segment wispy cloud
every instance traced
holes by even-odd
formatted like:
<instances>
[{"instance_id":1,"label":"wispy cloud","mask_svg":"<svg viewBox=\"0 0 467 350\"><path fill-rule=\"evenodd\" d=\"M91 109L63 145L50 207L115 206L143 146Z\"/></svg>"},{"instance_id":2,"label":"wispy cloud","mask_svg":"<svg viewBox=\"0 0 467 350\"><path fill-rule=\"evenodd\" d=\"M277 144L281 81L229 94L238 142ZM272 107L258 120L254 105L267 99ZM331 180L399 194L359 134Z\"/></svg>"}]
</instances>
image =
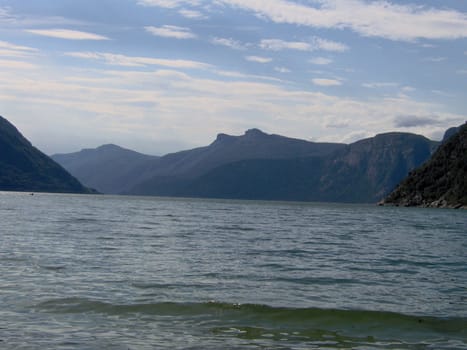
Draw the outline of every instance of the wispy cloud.
<instances>
[{"instance_id":1,"label":"wispy cloud","mask_svg":"<svg viewBox=\"0 0 467 350\"><path fill-rule=\"evenodd\" d=\"M262 39L259 46L263 49L275 51L279 51L288 49L290 50L309 51L320 50L338 52L343 52L348 50L348 46L342 43L337 42L317 37L313 37L310 42L292 41L286 41L279 39Z\"/></svg>"},{"instance_id":2,"label":"wispy cloud","mask_svg":"<svg viewBox=\"0 0 467 350\"><path fill-rule=\"evenodd\" d=\"M210 66L208 64L196 61L175 59L174 60L148 57L137 57L111 53L89 52L68 52L64 55L77 58L97 60L105 62L106 64L129 67L159 66L183 69L206 69Z\"/></svg>"},{"instance_id":3,"label":"wispy cloud","mask_svg":"<svg viewBox=\"0 0 467 350\"><path fill-rule=\"evenodd\" d=\"M441 124L440 123L439 117L435 116L429 116L409 115L401 115L403 116L399 116L394 119L394 126L397 127L404 127L408 128L424 126L435 125Z\"/></svg>"},{"instance_id":4,"label":"wispy cloud","mask_svg":"<svg viewBox=\"0 0 467 350\"><path fill-rule=\"evenodd\" d=\"M6 60L0 59L0 67L8 69L27 69L27 70L40 68L35 64L31 63L22 61L14 60Z\"/></svg>"},{"instance_id":5,"label":"wispy cloud","mask_svg":"<svg viewBox=\"0 0 467 350\"><path fill-rule=\"evenodd\" d=\"M237 50L243 50L247 47L240 42L231 38L221 38L215 37L211 39L211 43L218 45L224 46Z\"/></svg>"},{"instance_id":6,"label":"wispy cloud","mask_svg":"<svg viewBox=\"0 0 467 350\"><path fill-rule=\"evenodd\" d=\"M279 83L282 81L279 79L267 76L256 75L246 74L241 72L233 71L228 71L215 69L211 71L219 76L226 77L240 79L244 81L266 81Z\"/></svg>"},{"instance_id":7,"label":"wispy cloud","mask_svg":"<svg viewBox=\"0 0 467 350\"><path fill-rule=\"evenodd\" d=\"M309 62L316 65L327 65L333 62L333 60L328 58L322 57L316 57L311 59L310 58Z\"/></svg>"},{"instance_id":8,"label":"wispy cloud","mask_svg":"<svg viewBox=\"0 0 467 350\"><path fill-rule=\"evenodd\" d=\"M190 29L188 28L176 26L169 25L165 25L161 27L147 26L145 27L146 31L156 36L171 38L180 39L191 39L196 38L196 35L192 33Z\"/></svg>"},{"instance_id":9,"label":"wispy cloud","mask_svg":"<svg viewBox=\"0 0 467 350\"><path fill-rule=\"evenodd\" d=\"M273 59L268 57L254 56L247 56L244 58L248 61L259 63L263 63L262 64L271 62Z\"/></svg>"},{"instance_id":10,"label":"wispy cloud","mask_svg":"<svg viewBox=\"0 0 467 350\"><path fill-rule=\"evenodd\" d=\"M405 5L397 4L387 1L374 1L370 2L361 0L323 0L311 2L320 6L315 7L284 0L218 0L226 4L256 13L277 23L287 23L322 28L349 29L364 36L381 37L392 40L411 41L422 38L429 39L454 39L467 37L467 14L454 10L429 8L425 6Z\"/></svg>"},{"instance_id":11,"label":"wispy cloud","mask_svg":"<svg viewBox=\"0 0 467 350\"><path fill-rule=\"evenodd\" d=\"M10 11L8 8L0 7L0 21L5 23L11 23L16 21L15 17L11 15Z\"/></svg>"},{"instance_id":12,"label":"wispy cloud","mask_svg":"<svg viewBox=\"0 0 467 350\"><path fill-rule=\"evenodd\" d=\"M348 50L349 48L348 46L342 43L337 42L317 37L313 38L313 44L316 49L325 50L323 51L340 52L344 52Z\"/></svg>"},{"instance_id":13,"label":"wispy cloud","mask_svg":"<svg viewBox=\"0 0 467 350\"><path fill-rule=\"evenodd\" d=\"M426 57L424 60L424 61L436 63L442 62L448 59L446 58L448 57Z\"/></svg>"},{"instance_id":14,"label":"wispy cloud","mask_svg":"<svg viewBox=\"0 0 467 350\"><path fill-rule=\"evenodd\" d=\"M29 29L25 32L31 33L37 35L55 38L70 40L110 40L108 37L97 34L87 32L65 29Z\"/></svg>"},{"instance_id":15,"label":"wispy cloud","mask_svg":"<svg viewBox=\"0 0 467 350\"><path fill-rule=\"evenodd\" d=\"M191 19L199 19L199 20L208 18L205 15L199 11L196 10L183 9L179 10L179 12L183 17Z\"/></svg>"},{"instance_id":16,"label":"wispy cloud","mask_svg":"<svg viewBox=\"0 0 467 350\"><path fill-rule=\"evenodd\" d=\"M363 83L362 86L366 88L374 89L381 88L394 88L399 86L399 84L394 82L372 82L368 83Z\"/></svg>"},{"instance_id":17,"label":"wispy cloud","mask_svg":"<svg viewBox=\"0 0 467 350\"><path fill-rule=\"evenodd\" d=\"M137 4L144 6L150 6L168 8L175 8L179 6L180 4L184 3L184 0L137 0Z\"/></svg>"},{"instance_id":18,"label":"wispy cloud","mask_svg":"<svg viewBox=\"0 0 467 350\"><path fill-rule=\"evenodd\" d=\"M34 48L18 45L3 41L0 41L0 56L7 57L14 57L21 58L28 57L32 56L36 54L38 50Z\"/></svg>"},{"instance_id":19,"label":"wispy cloud","mask_svg":"<svg viewBox=\"0 0 467 350\"><path fill-rule=\"evenodd\" d=\"M269 50L278 51L288 49L303 51L309 51L313 50L311 44L304 42L291 42L285 41L278 39L263 39L265 40L261 40L260 45L261 48Z\"/></svg>"},{"instance_id":20,"label":"wispy cloud","mask_svg":"<svg viewBox=\"0 0 467 350\"><path fill-rule=\"evenodd\" d=\"M319 78L316 78L312 79L313 84L320 86L328 87L333 86L338 86L342 85L342 82L340 80L332 79Z\"/></svg>"},{"instance_id":21,"label":"wispy cloud","mask_svg":"<svg viewBox=\"0 0 467 350\"><path fill-rule=\"evenodd\" d=\"M291 72L290 69L283 67L275 67L274 70L280 73L287 73Z\"/></svg>"},{"instance_id":22,"label":"wispy cloud","mask_svg":"<svg viewBox=\"0 0 467 350\"><path fill-rule=\"evenodd\" d=\"M315 137L317 141L338 141L347 140L356 133L363 133L367 136L382 132L394 130L394 120L396 116L425 116L438 118L441 124L411 127L410 131L420 133L444 131L446 125L460 124L465 119L464 115L448 114L435 104L405 97L377 98L371 100L346 97L292 88L275 81L256 81L215 79L169 69L132 70L131 66L126 69L107 70L66 68L59 70L39 70L32 72L21 69L5 69L0 80L3 105L28 127L27 134L66 135L66 139L61 146L79 143L83 146L89 146L90 138L97 145L105 140L122 143L122 135L127 135L127 143L134 146L134 140L145 144L148 150L164 151L155 147L155 140L179 139L188 140L191 145L205 145L220 131L231 133L242 133L246 127L257 126L267 131L302 138ZM32 110L41 123L31 123L27 116ZM243 75L240 71L237 78L250 80L249 76ZM95 59L99 54L87 53L88 59ZM414 125L406 120L398 125ZM41 144L50 146L50 140L44 140ZM68 113L70 118L63 118L63 113ZM329 134L329 127L337 133ZM173 147L167 151L181 150ZM352 115L351 123L347 122Z\"/></svg>"}]
</instances>

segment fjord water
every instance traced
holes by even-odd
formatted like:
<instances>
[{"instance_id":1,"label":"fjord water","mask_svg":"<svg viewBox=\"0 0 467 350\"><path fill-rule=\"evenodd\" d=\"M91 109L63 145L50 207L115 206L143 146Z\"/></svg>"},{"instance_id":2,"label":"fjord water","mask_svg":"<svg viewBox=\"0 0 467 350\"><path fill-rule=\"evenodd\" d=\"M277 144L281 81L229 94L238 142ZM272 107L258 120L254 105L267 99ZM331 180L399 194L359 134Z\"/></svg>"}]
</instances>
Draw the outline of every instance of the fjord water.
<instances>
[{"instance_id":1,"label":"fjord water","mask_svg":"<svg viewBox=\"0 0 467 350\"><path fill-rule=\"evenodd\" d=\"M390 208L362 205L293 203L101 196L10 193L0 192L0 348L5 349L365 349L467 349L467 212L451 210Z\"/></svg>"}]
</instances>

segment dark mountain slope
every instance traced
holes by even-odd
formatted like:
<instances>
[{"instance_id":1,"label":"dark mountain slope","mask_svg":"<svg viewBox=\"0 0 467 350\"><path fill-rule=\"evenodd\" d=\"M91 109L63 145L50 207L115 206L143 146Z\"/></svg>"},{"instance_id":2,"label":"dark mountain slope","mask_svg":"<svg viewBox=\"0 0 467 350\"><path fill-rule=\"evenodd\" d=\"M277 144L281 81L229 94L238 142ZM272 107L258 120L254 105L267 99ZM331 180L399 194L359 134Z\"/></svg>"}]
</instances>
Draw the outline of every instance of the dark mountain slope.
<instances>
[{"instance_id":1,"label":"dark mountain slope","mask_svg":"<svg viewBox=\"0 0 467 350\"><path fill-rule=\"evenodd\" d=\"M410 170L424 162L437 144L419 135L396 133L390 133L357 142L348 146L339 147L332 153L302 157L298 156L278 159L246 159L221 165L195 177L180 176L158 176L140 184L133 189L133 193L172 196L182 196L228 198L319 201L363 202L376 202L389 192Z\"/></svg>"},{"instance_id":2,"label":"dark mountain slope","mask_svg":"<svg viewBox=\"0 0 467 350\"><path fill-rule=\"evenodd\" d=\"M404 206L443 207L452 207L456 208L461 207L467 208L467 124L464 124L440 146L429 161L419 168L410 173L408 177L385 199L383 203Z\"/></svg>"},{"instance_id":3,"label":"dark mountain slope","mask_svg":"<svg viewBox=\"0 0 467 350\"><path fill-rule=\"evenodd\" d=\"M346 145L333 143L316 143L275 135L266 134L257 129L253 129L240 136L232 136L224 134L219 134L214 142L208 146L170 154L160 157L147 156L112 145L103 146L92 150L84 150L80 152L70 154L54 155L53 158L85 184L105 193L154 194L171 193L167 187L169 182L191 180L209 172L219 166L247 159L281 159L329 154L339 149L343 149Z\"/></svg>"},{"instance_id":4,"label":"dark mountain slope","mask_svg":"<svg viewBox=\"0 0 467 350\"><path fill-rule=\"evenodd\" d=\"M84 184L97 190L103 193L116 194L128 189L129 185L133 184L133 177L131 173L145 164L159 158L160 157L146 155L114 145L110 144L101 146L95 149L84 149L76 153L64 154L56 154L51 157L60 164Z\"/></svg>"},{"instance_id":5,"label":"dark mountain slope","mask_svg":"<svg viewBox=\"0 0 467 350\"><path fill-rule=\"evenodd\" d=\"M392 190L410 171L427 160L439 144L422 136L408 133L387 133L378 135L374 137L358 141L350 145L344 150L335 154L332 158L328 159L320 181L320 190L335 201L354 202L376 202L380 200Z\"/></svg>"},{"instance_id":6,"label":"dark mountain slope","mask_svg":"<svg viewBox=\"0 0 467 350\"><path fill-rule=\"evenodd\" d=\"M82 185L64 169L47 156L31 145L12 124L2 117L0 117L0 190L16 191L55 192L82 193L88 193L91 191Z\"/></svg>"},{"instance_id":7,"label":"dark mountain slope","mask_svg":"<svg viewBox=\"0 0 467 350\"><path fill-rule=\"evenodd\" d=\"M179 193L181 187L195 179L206 174L217 167L245 160L258 159L268 160L275 159L285 159L315 156L325 156L345 147L345 144L329 143L317 143L276 135L267 134L257 129L250 129L240 136L234 136L219 134L214 142L209 146L167 155L152 163L145 171L137 170L139 177L135 185L128 193L146 195L172 195L175 187Z\"/></svg>"}]
</instances>

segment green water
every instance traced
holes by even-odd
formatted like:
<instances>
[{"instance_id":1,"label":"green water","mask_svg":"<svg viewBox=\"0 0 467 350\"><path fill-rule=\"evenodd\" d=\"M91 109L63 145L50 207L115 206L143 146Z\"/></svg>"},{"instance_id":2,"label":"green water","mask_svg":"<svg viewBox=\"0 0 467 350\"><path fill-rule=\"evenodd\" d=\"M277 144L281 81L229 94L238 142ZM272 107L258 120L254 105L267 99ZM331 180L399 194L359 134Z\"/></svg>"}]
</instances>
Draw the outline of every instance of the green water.
<instances>
[{"instance_id":1,"label":"green water","mask_svg":"<svg viewBox=\"0 0 467 350\"><path fill-rule=\"evenodd\" d=\"M386 208L364 205L278 203L100 196L0 193L0 349L374 349L467 349L467 212L452 210Z\"/></svg>"}]
</instances>

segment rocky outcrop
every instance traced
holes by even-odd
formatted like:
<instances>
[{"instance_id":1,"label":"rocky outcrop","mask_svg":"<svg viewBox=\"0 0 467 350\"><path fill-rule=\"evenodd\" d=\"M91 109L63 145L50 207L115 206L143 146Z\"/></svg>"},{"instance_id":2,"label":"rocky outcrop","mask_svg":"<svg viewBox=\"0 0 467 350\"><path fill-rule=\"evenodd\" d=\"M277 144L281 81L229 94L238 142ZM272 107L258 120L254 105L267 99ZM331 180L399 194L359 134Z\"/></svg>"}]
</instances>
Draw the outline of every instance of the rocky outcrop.
<instances>
[{"instance_id":1,"label":"rocky outcrop","mask_svg":"<svg viewBox=\"0 0 467 350\"><path fill-rule=\"evenodd\" d=\"M447 138L434 154L430 160L420 167L410 173L408 177L386 198L380 203L384 205L409 206L444 208L462 208L467 209L467 124L458 128L456 133Z\"/></svg>"}]
</instances>

